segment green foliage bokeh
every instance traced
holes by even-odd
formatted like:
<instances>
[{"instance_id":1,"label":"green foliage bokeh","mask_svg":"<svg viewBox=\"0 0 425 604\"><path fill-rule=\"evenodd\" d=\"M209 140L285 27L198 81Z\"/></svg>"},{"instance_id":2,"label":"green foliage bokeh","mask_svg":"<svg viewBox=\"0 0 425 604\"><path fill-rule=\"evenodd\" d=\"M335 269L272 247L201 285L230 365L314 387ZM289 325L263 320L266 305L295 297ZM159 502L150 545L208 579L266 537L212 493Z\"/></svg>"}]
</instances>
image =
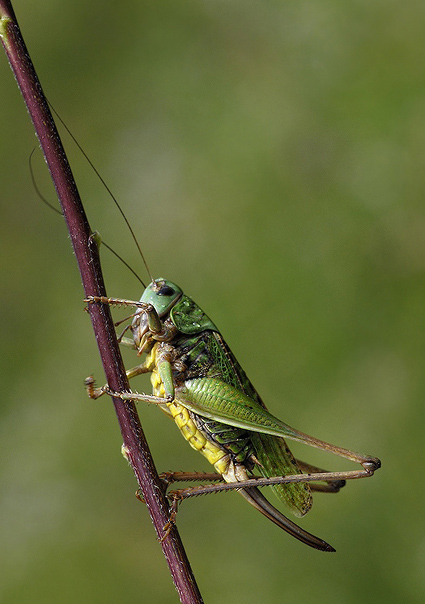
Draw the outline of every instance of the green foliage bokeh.
<instances>
[{"instance_id":1,"label":"green foliage bokeh","mask_svg":"<svg viewBox=\"0 0 425 604\"><path fill-rule=\"evenodd\" d=\"M423 486L419 476L424 420L424 300L425 244L424 169L425 112L422 55L425 12L422 2L309 0L249 1L75 2L53 0L37 5L18 0L13 4L46 94L116 194L140 240L154 275L174 279L213 318L273 413L295 427L329 441L381 457L384 465L374 478L349 484L339 495L317 495L312 512L300 523L336 547L336 554L321 554L294 541L252 510L236 493L185 502L177 518L182 537L206 602L334 604L418 603L424 600L425 533L422 506ZM133 496L136 481L120 454L120 435L111 402L87 400L82 380L90 373L104 381L88 316L83 312L82 289L63 222L38 201L31 183L27 160L36 140L5 58L0 60L2 128L0 147L2 371L0 537L1 603L172 602L178 601L146 512ZM117 210L73 144L64 138L92 227L145 277L140 259ZM207 463L187 446L173 425L155 408L138 406L159 470L208 469ZM138 299L141 286L105 249L102 254L109 295ZM293 447L300 458L334 469L350 468L345 462L309 449ZM38 185L53 202L55 195L39 153L33 160ZM128 367L136 363L131 354L125 355ZM143 379L134 387L149 388Z\"/></svg>"}]
</instances>

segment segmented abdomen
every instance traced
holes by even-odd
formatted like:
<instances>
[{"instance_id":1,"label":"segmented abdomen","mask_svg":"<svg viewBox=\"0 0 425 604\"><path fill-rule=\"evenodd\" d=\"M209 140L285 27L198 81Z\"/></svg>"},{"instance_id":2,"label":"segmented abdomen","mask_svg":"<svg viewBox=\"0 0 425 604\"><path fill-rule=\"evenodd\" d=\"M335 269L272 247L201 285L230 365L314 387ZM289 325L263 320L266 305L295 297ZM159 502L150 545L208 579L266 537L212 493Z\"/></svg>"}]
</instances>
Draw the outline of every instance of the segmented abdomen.
<instances>
[{"instance_id":1,"label":"segmented abdomen","mask_svg":"<svg viewBox=\"0 0 425 604\"><path fill-rule=\"evenodd\" d=\"M173 418L183 436L193 448L201 453L226 480L229 471L233 474L234 465L252 463L249 459L252 453L252 447L247 431L202 417L190 411L176 400L170 403L164 403L162 410ZM157 346L154 346L147 359L147 363L151 370L151 380L154 396L165 397L166 395L161 379L156 369L156 352Z\"/></svg>"}]
</instances>

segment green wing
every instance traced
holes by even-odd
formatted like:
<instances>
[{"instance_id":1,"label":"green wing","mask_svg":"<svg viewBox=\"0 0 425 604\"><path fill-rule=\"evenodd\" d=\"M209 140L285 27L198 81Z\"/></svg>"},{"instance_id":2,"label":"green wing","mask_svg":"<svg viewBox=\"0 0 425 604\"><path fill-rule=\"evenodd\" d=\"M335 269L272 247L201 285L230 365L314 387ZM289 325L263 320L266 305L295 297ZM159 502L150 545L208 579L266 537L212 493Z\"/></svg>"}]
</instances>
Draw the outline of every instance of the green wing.
<instances>
[{"instance_id":1,"label":"green wing","mask_svg":"<svg viewBox=\"0 0 425 604\"><path fill-rule=\"evenodd\" d=\"M267 477L301 473L292 454L283 439L287 437L299 440L297 433L289 426L268 412L259 401L246 395L238 389L218 378L213 377L190 379L176 389L176 399L183 405L196 414L237 427L251 431L253 445L258 459L261 464L260 471ZM297 515L303 515L311 508L311 494L307 483L295 483L283 485L275 485L273 489L277 496Z\"/></svg>"},{"instance_id":2,"label":"green wing","mask_svg":"<svg viewBox=\"0 0 425 604\"><path fill-rule=\"evenodd\" d=\"M283 438L278 438L266 434L252 433L252 440L256 453L257 458L261 464L259 470L265 477L278 476L302 473L298 467L295 459ZM290 484L271 485L270 487L279 499L285 503L296 516L303 516L310 510L313 502L311 491L308 483L296 483Z\"/></svg>"}]
</instances>

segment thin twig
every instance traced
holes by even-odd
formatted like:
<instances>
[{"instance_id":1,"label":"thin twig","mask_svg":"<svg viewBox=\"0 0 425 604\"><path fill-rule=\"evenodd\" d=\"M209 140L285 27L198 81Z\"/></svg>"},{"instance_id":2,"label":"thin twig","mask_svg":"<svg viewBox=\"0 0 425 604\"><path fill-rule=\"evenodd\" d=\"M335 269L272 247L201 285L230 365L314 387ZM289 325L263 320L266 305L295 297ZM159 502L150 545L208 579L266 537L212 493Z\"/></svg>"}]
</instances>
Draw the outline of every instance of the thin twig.
<instances>
[{"instance_id":1,"label":"thin twig","mask_svg":"<svg viewBox=\"0 0 425 604\"><path fill-rule=\"evenodd\" d=\"M50 171L68 228L83 283L85 297L106 295L99 259L98 249L91 232L71 170L52 116L18 26L10 0L0 0L0 37L19 87L23 96ZM150 513L158 538L164 537L163 529L169 519L169 509L133 402L117 399L114 403L126 451ZM95 304L88 307L107 380L113 391L122 392L129 388L108 305ZM201 603L202 600L177 530L174 526L161 544L182 603L187 604Z\"/></svg>"}]
</instances>

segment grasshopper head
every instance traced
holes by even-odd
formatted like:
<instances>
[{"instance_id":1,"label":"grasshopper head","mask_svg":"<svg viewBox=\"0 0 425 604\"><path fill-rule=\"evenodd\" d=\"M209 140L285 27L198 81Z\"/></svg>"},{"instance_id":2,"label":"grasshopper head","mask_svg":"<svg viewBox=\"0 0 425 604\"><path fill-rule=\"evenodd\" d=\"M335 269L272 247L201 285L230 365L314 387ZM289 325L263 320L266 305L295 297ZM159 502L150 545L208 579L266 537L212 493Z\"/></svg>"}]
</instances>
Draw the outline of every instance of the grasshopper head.
<instances>
[{"instance_id":1,"label":"grasshopper head","mask_svg":"<svg viewBox=\"0 0 425 604\"><path fill-rule=\"evenodd\" d=\"M182 290L173 283L161 278L152 281L143 293L140 302L153 306L156 312L157 316L156 320L150 316L142 309L138 310L134 316L131 327L135 344L140 354L145 350L146 346L149 342L148 334L155 326L158 330L161 326L156 323L159 319L166 317L170 312L173 307L183 294ZM154 322L152 326L152 319Z\"/></svg>"},{"instance_id":2,"label":"grasshopper head","mask_svg":"<svg viewBox=\"0 0 425 604\"><path fill-rule=\"evenodd\" d=\"M158 316L156 318L141 309L135 313L131 327L135 343L140 354L145 350L148 343L155 339L165 341L163 338L158 338L159 334L163 335L164 320L170 319L171 323L180 333L190 335L196 334L209 330L218 332L217 328L209 318L193 300L184 294L178 286L167 280L161 278L153 280L145 290L139 301L153 306ZM149 334L158 334L158 336L153 336L149 338Z\"/></svg>"},{"instance_id":3,"label":"grasshopper head","mask_svg":"<svg viewBox=\"0 0 425 604\"><path fill-rule=\"evenodd\" d=\"M140 301L152 305L155 309L159 317L162 317L168 314L171 309L177 301L182 295L182 291L178 286L171 282L162 278L159 278L150 283L143 293Z\"/></svg>"}]
</instances>

